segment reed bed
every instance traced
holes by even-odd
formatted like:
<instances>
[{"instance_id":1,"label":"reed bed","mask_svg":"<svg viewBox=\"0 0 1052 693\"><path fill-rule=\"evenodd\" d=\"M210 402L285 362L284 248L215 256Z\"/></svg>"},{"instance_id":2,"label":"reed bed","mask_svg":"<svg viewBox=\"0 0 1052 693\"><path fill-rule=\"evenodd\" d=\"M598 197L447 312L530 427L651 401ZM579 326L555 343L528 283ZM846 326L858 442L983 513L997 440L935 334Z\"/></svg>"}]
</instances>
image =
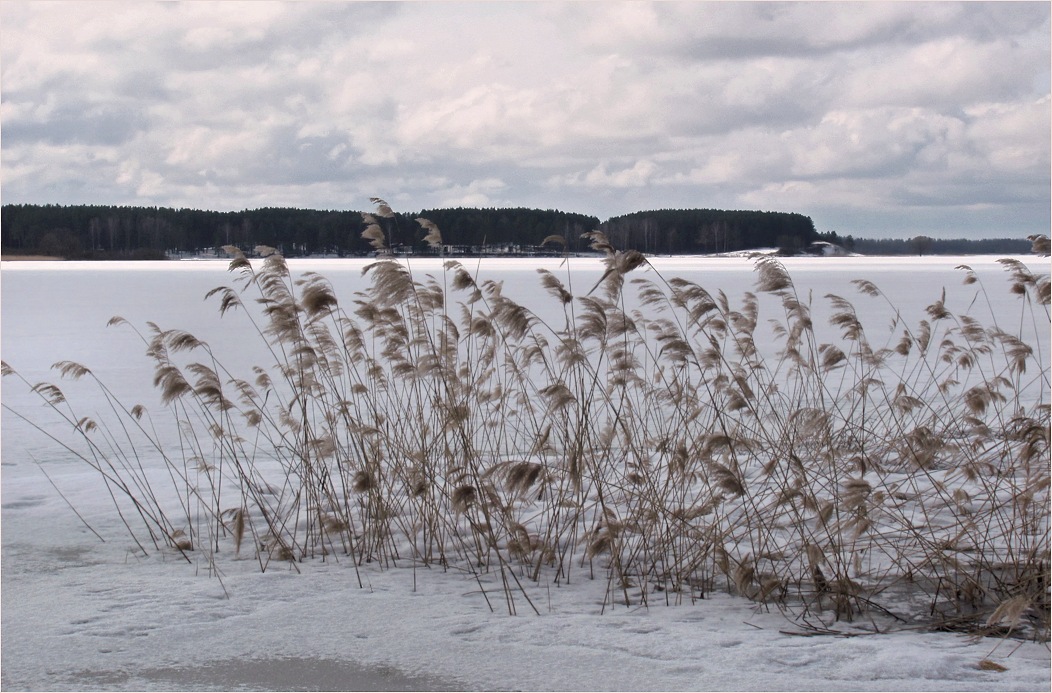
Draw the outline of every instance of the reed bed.
<instances>
[{"instance_id":1,"label":"reed bed","mask_svg":"<svg viewBox=\"0 0 1052 693\"><path fill-rule=\"evenodd\" d=\"M344 561L360 583L362 568L429 567L473 575L492 608L539 612L545 588L586 580L604 580L609 606L693 603L718 590L742 596L819 632L842 620L875 630L921 627L1049 639L1049 356L1019 335L1049 329L1049 278L1012 259L1001 261L1020 308L1016 316L957 314L936 296L921 321L872 332L847 297L824 296L838 339L822 341L812 322L813 307L775 258L757 260L755 289L736 301L685 279L633 272L649 263L637 252L616 250L601 232L586 234L607 270L596 286L572 288L572 275L540 270L538 280L562 318L545 320L451 259L439 276L415 277L409 262L386 256L385 227L391 208L377 199L377 213L364 215L365 236L378 250L368 289L343 300L323 275L294 276L274 249L258 248L256 262L231 247L233 282L208 295L250 338L265 340L275 365L232 374L197 335L149 324L140 334L164 407L156 412L122 402L86 367L69 361L55 364L61 377L95 380L109 407L104 416L80 417L54 383L26 384L67 421L76 438L65 447L100 473L129 532L143 552L172 551L221 575L225 560L252 558L262 569ZM175 423L180 444L166 445L153 427L160 417ZM886 301L878 286L859 279L860 301ZM426 240L440 248L440 230L419 219ZM975 273L962 265L962 280L986 294ZM5 363L4 376L21 377Z\"/></svg>"}]
</instances>

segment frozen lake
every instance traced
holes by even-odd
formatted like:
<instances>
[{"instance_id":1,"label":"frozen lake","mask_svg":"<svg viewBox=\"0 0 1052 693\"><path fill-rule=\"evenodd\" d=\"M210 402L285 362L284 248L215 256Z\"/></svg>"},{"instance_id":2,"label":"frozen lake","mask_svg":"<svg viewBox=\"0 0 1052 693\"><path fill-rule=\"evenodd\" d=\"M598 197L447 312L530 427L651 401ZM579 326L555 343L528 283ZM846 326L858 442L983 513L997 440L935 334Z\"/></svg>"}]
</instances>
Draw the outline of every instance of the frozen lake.
<instances>
[{"instance_id":1,"label":"frozen lake","mask_svg":"<svg viewBox=\"0 0 1052 693\"><path fill-rule=\"evenodd\" d=\"M233 314L220 319L217 299L205 302L205 294L215 287L234 283L225 261L186 261L157 263L7 262L2 270L2 320L4 360L32 381L46 377L52 363L65 359L80 362L118 384L126 381L136 387L147 379L151 367L142 357L142 345L127 328L105 326L111 317L120 316L142 331L150 320L165 329L182 328L207 341L226 362L245 365L266 357L252 338L245 338L243 315ZM881 299L859 295L851 280L864 279L875 282L911 326L925 316L924 309L946 289L948 309L986 319L992 314L1005 323L1005 330L1035 333L1024 317L1020 300L1008 291L1007 274L994 256L839 258L790 258L783 260L802 299L813 299L816 327L829 312L825 294L833 293L852 301L869 331L884 333L895 312ZM557 259L488 259L462 261L466 269L479 278L505 282L505 295L550 318L557 305L540 287L537 268L546 268L567 283L567 270ZM653 265L663 278L684 277L713 292L722 290L736 306L745 291L753 291L756 279L752 260L741 258L652 258ZM331 279L340 300L349 303L353 293L367 286L360 270L373 260L292 260L287 261L293 276L313 270ZM599 260L571 259L570 289L582 295L603 275ZM419 258L408 263L416 279L442 275L440 261ZM965 273L955 267L970 265L987 289L983 296L978 285L963 285ZM1047 260L1023 257L1035 272L1047 271ZM629 276L658 280L658 273L641 268Z\"/></svg>"},{"instance_id":2,"label":"frozen lake","mask_svg":"<svg viewBox=\"0 0 1052 693\"><path fill-rule=\"evenodd\" d=\"M96 475L6 411L2 416L3 688L7 690L283 689L288 690L540 689L569 690L1048 690L1048 644L1008 642L973 640L960 635L911 632L846 639L786 635L787 622L776 613L759 613L746 601L721 595L690 605L612 610L600 615L604 585L579 584L549 593L541 617L490 612L475 583L458 574L400 570L366 573L367 587L360 590L343 565L331 562L296 573L280 568L261 575L252 560L225 565L223 583L171 556L136 557ZM89 367L126 401L155 405L152 364L143 356L144 345L127 326L106 326L117 315L143 331L147 322L186 330L207 342L225 365L236 371L273 362L238 311L220 318L217 301L203 298L210 289L234 282L224 260L158 263L5 262L0 270L0 350L3 360L31 382L55 380L51 364L70 359ZM791 258L783 261L802 299L812 296L816 326L825 323L829 292L851 300L874 342L894 344L897 333L887 331L897 309L910 326L925 316L925 307L946 293L946 307L1020 334L1049 360L1048 322L1033 321L996 257L924 257L920 258ZM571 259L569 272L558 260L463 260L468 272L504 283L504 293L548 320L562 319L555 301L541 289L536 268L545 267L582 295L603 276L599 260ZM689 279L737 304L756 281L752 260L729 258L654 258L652 270L638 270L629 277ZM363 260L289 260L292 276L312 270L327 276L345 305L364 287ZM34 397L4 380L3 405L21 411L41 411ZM87 396L86 408L104 408L85 383L62 383L71 400ZM415 278L443 275L438 260L410 260ZM851 281L872 280L891 301L860 295ZM981 671L976 664L989 656L1007 667L1005 672ZM1048 272L1048 258L1019 258L1035 272ZM981 283L965 285L961 263L971 267ZM761 320L778 306L767 296L761 303ZM85 519L81 522L42 471Z\"/></svg>"}]
</instances>

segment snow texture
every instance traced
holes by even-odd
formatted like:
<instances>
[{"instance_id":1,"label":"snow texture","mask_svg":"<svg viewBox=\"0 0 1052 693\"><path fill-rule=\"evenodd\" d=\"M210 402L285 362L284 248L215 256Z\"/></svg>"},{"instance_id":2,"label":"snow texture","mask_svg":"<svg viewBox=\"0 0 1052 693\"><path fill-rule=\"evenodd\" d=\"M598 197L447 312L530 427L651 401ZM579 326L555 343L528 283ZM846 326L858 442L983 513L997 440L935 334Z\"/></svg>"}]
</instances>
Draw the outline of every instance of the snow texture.
<instances>
[{"instance_id":1,"label":"snow texture","mask_svg":"<svg viewBox=\"0 0 1052 693\"><path fill-rule=\"evenodd\" d=\"M509 616L499 584L450 570L362 566L362 588L348 559L300 564L298 572L284 564L261 573L255 560L220 556L221 580L210 574L209 565L191 565L175 553L139 554L126 534L97 475L5 410L2 420L2 687L11 690L1050 690L1049 644L907 630L875 636L841 629L854 637L806 635L782 616L726 594L668 595L669 603L629 608L604 602L605 580L581 568L568 584L532 590L540 616L520 604L519 615ZM2 358L31 382L58 377L48 369L55 360L74 359L93 369L120 394L150 400L150 366L133 334L104 325L115 314L140 327L147 320L186 329L209 341L214 350L247 366L258 356L233 327L237 316L222 318L202 299L207 289L232 282L223 262L98 264L6 262L2 269ZM945 286L948 306L962 308L975 297L975 287L962 287L957 264L969 263L996 296L1008 295L994 258L931 258L909 259L821 258L786 262L799 291L855 297L850 279L871 278L915 320ZM664 276L689 276L734 298L752 287L751 261L740 259L655 260ZM505 292L525 302L537 294L536 262L482 260L481 273L505 280ZM294 274L311 268L330 277L343 301L362 283L359 261L289 261ZM2 403L16 410L42 410L30 397L5 382ZM597 262L578 261L577 286L591 285L602 271ZM441 272L436 262L413 261L414 273ZM984 658L1002 664L1006 671L981 670ZM892 316L873 312L863 317L886 322ZM64 383L72 400L79 388Z\"/></svg>"}]
</instances>

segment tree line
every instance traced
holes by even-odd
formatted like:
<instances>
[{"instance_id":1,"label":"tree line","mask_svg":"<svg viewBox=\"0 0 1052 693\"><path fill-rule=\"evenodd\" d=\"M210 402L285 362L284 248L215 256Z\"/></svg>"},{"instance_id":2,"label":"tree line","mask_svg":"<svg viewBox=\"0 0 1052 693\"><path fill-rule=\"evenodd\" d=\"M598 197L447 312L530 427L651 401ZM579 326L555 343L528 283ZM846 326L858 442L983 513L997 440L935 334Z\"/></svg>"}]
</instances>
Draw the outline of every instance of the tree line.
<instances>
[{"instance_id":1,"label":"tree line","mask_svg":"<svg viewBox=\"0 0 1052 693\"><path fill-rule=\"evenodd\" d=\"M1006 238L973 240L969 239L937 239L926 236L916 236L908 239L855 239L848 237L851 250L860 254L897 256L912 255L942 255L997 254L1014 255L1031 253L1031 240Z\"/></svg>"},{"instance_id":2,"label":"tree line","mask_svg":"<svg viewBox=\"0 0 1052 693\"><path fill-rule=\"evenodd\" d=\"M547 236L563 236L571 253L589 250L581 233L601 229L615 247L653 254L706 254L774 247L791 255L821 240L864 254L1023 253L1029 248L1029 241L1008 239L979 241L930 239L868 240L817 232L810 217L794 213L700 209L672 209L634 212L601 222L594 216L558 211L520 208L435 208L381 219L388 246L400 254L428 254L434 252L424 241L417 217L426 217L440 228L446 251L470 255L494 252L544 252L540 245ZM274 247L287 256L366 256L374 249L360 236L364 226L360 211L267 208L230 212L154 207L7 204L0 207L0 245L5 255L42 255L76 259L161 259L175 255L212 252L227 244L250 250L259 244Z\"/></svg>"},{"instance_id":3,"label":"tree line","mask_svg":"<svg viewBox=\"0 0 1052 693\"><path fill-rule=\"evenodd\" d=\"M803 249L820 238L810 217L795 213L755 211L732 211L709 209L668 209L633 213L612 218L600 225L615 247L635 249L645 253L664 254L707 254L763 248L777 248L787 254Z\"/></svg>"},{"instance_id":4,"label":"tree line","mask_svg":"<svg viewBox=\"0 0 1052 693\"><path fill-rule=\"evenodd\" d=\"M180 253L206 252L230 244L249 250L259 245L272 246L288 257L320 255L365 256L373 249L360 235L364 227L361 212L286 208L264 208L234 212L152 207L35 205L8 204L0 208L1 247L5 254L35 254L80 259L159 258ZM398 214L382 220L388 245L399 252L429 252L416 217L427 217L440 227L445 243L464 247L504 244L539 245L549 234L576 238L599 227L598 218L553 210L521 209L455 209L424 210L414 214Z\"/></svg>"},{"instance_id":5,"label":"tree line","mask_svg":"<svg viewBox=\"0 0 1052 693\"><path fill-rule=\"evenodd\" d=\"M205 251L230 244L249 249L257 245L273 246L289 257L315 255L355 256L368 254L372 249L360 236L363 224L360 212L273 208L228 212L153 207L8 205L0 213L4 254L36 254L74 258L143 258ZM400 252L428 253L416 217L426 217L440 228L444 244L464 252L479 252L484 248L535 247L551 234L564 237L571 252L587 251L588 245L580 236L587 231L603 230L617 248L664 254L723 252L761 247L801 248L819 237L810 218L799 214L695 209L641 212L612 218L602 223L594 216L551 210L516 208L491 209L461 208L425 209L413 214L398 214L383 220L388 246Z\"/></svg>"}]
</instances>

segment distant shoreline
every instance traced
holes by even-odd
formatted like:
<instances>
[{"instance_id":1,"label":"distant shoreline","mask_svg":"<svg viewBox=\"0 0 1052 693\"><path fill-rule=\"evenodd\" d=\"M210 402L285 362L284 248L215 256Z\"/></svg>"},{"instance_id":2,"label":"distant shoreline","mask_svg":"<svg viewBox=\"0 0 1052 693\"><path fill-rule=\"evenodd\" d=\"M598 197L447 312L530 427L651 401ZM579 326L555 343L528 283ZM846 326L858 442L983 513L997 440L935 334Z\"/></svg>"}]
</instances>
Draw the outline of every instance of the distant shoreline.
<instances>
[{"instance_id":1,"label":"distant shoreline","mask_svg":"<svg viewBox=\"0 0 1052 693\"><path fill-rule=\"evenodd\" d=\"M930 257L974 257L987 256L1010 257L1028 256L1043 257L1039 254L1027 253L967 252L957 253L946 253L936 252L913 255L874 253L814 254L801 253L791 256L778 255L774 249L754 249L722 253L700 254L646 254L647 258L743 258L776 257L780 259L795 257L860 257L883 258ZM397 260L443 259L447 260L490 259L547 259L564 257L560 255L494 254L460 254L448 256L430 255L398 254L390 257ZM133 263L144 261L129 258L111 259L84 259L42 255L0 255L0 262L129 262ZM377 256L349 255L341 257L321 255L309 255L285 258L291 260L356 260L376 260ZM200 261L228 261L230 258L207 256L194 257L169 257L152 261L171 262ZM602 258L597 254L573 253L570 258ZM253 255L249 259L258 259Z\"/></svg>"}]
</instances>

